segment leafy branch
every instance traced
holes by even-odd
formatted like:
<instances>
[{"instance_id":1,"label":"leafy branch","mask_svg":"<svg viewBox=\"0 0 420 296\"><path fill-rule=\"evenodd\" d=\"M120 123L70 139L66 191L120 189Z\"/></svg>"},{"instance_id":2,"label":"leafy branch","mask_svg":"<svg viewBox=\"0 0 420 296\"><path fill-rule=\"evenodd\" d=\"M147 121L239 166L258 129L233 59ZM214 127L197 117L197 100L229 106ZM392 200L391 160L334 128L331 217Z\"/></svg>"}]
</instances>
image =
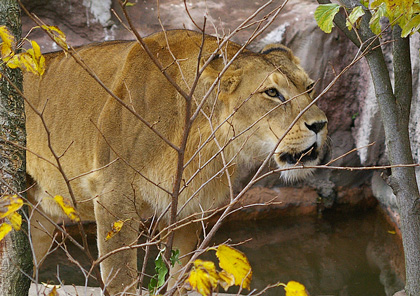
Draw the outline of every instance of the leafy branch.
<instances>
[{"instance_id":1,"label":"leafy branch","mask_svg":"<svg viewBox=\"0 0 420 296\"><path fill-rule=\"evenodd\" d=\"M406 267L406 281L405 294L410 295L420 295L420 219L419 212L420 196L414 168L408 128L412 95L412 74L410 54L409 36L419 31L420 25L420 6L418 0L406 1L397 0L375 1L368 3L362 2L363 6L356 0L344 0L340 7L320 0L317 20L320 27L325 31L332 26L333 21L351 40L358 47L374 45L366 55L366 60L369 66L376 96L379 106L385 133L385 139L389 161L392 166L389 181L398 202ZM392 85L386 62L378 40L384 32L380 25L380 20L383 16L387 18L392 29L393 47L394 87ZM360 12L360 16L347 21L358 35L357 40L350 34L343 21L343 16L337 13L341 6L347 11L351 11L349 15L356 16L356 9Z\"/></svg>"}]
</instances>

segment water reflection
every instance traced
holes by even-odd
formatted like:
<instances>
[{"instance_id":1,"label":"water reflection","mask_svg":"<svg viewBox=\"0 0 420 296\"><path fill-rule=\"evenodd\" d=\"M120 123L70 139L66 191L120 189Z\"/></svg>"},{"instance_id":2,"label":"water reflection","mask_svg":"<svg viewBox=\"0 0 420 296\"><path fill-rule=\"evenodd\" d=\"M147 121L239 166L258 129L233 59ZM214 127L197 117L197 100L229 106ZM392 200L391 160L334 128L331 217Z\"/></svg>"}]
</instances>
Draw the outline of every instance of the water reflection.
<instances>
[{"instance_id":1,"label":"water reflection","mask_svg":"<svg viewBox=\"0 0 420 296\"><path fill-rule=\"evenodd\" d=\"M232 244L252 239L238 248L246 254L254 270L253 275L252 288L263 289L266 285L280 281L285 283L290 280L298 281L305 285L312 296L316 295L323 296L331 295L338 296L375 296L390 295L403 288L403 281L401 276L404 272L402 249L397 236L388 232L391 228L379 212L373 211L346 215L326 215L321 219L314 217L286 217L273 220L245 222L230 222L223 226L214 241L215 244L231 239ZM84 285L84 277L75 267L70 264L63 253L57 252L48 258L41 273L41 281L45 282L54 280L58 264L61 278L68 284ZM265 295L273 296L284 295L282 287L268 291ZM75 256L84 262L83 256ZM95 245L93 237L90 242ZM151 265L148 270L154 271ZM89 285L96 285L93 281Z\"/></svg>"},{"instance_id":2,"label":"water reflection","mask_svg":"<svg viewBox=\"0 0 420 296\"><path fill-rule=\"evenodd\" d=\"M403 258L401 248L397 237L387 232L392 229L379 213L369 212L350 215L326 215L322 220L314 217L281 218L275 221L261 221L250 223L231 223L223 228L217 239L219 243L231 236L233 242L238 242L252 237L251 241L239 247L247 255L254 270L253 287L260 289L269 284L280 281L285 283L290 280L298 281L306 286L311 295L362 296L374 296L391 295L404 287L400 276L403 272ZM276 288L265 295L284 295L281 288Z\"/></svg>"}]
</instances>

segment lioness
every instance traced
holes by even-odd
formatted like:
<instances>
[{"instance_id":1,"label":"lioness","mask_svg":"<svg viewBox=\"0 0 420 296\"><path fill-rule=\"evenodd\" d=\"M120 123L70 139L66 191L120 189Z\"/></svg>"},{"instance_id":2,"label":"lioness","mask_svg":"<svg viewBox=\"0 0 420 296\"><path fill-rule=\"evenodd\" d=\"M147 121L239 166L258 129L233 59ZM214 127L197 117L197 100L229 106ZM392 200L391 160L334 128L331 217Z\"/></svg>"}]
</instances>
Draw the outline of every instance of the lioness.
<instances>
[{"instance_id":1,"label":"lioness","mask_svg":"<svg viewBox=\"0 0 420 296\"><path fill-rule=\"evenodd\" d=\"M24 91L31 105L27 104L27 172L36 183L30 191L30 198L41 205L43 211L52 217L64 217L63 213L50 196L61 195L69 198L69 188L58 169L50 163L55 163L51 149L60 157L60 165L78 202L77 209L83 220L96 220L98 249L101 256L123 246L137 242L141 219L162 214L169 207L178 161L178 153L163 138L180 147L185 123L186 101L168 81L137 42L116 41L79 47L77 53L107 87L125 103L126 108L108 93L70 57L61 52L46 55L47 70L41 79L27 73L24 78ZM178 205L180 219L222 205L230 192L223 161L228 164L232 180L236 178L236 166L258 164L274 149L274 161L282 168L292 167L297 162L310 165L319 164L327 134L326 116L317 106L312 106L304 113L277 147L279 139L295 118L311 101L311 89L313 84L289 49L279 45L272 45L257 53L246 51L240 53L222 76L218 85L204 103L192 125L183 158L186 165ZM241 48L231 41L217 51L220 40L206 35L202 46L203 34L185 30L175 30L152 35L144 39L150 49L169 75L188 94L199 69L213 52L217 52L200 77L192 101L192 117L212 83L216 80L224 66ZM112 296L128 288L137 276L137 249L114 253L101 263L101 274ZM174 247L180 250L181 255L191 252L196 246L200 225L190 224L175 231ZM49 241L47 232L52 232L54 227L36 214L32 220L32 238L35 243ZM298 179L307 176L312 171L299 169L282 172L286 179ZM104 239L116 220L126 221L121 231L109 240ZM38 260L47 252L45 243L35 249ZM165 214L160 222L163 229L167 224L169 215ZM43 123L31 106L42 112ZM140 120L139 116L149 123L149 128ZM223 160L219 151L223 148Z\"/></svg>"}]
</instances>

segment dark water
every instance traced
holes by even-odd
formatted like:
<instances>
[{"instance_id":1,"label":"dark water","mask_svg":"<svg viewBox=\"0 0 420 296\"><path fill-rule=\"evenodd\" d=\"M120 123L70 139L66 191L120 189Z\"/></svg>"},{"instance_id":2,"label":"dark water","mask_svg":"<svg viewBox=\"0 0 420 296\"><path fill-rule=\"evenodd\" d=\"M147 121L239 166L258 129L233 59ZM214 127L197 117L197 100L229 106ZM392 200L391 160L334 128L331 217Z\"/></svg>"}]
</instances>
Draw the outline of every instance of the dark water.
<instances>
[{"instance_id":1,"label":"dark water","mask_svg":"<svg viewBox=\"0 0 420 296\"><path fill-rule=\"evenodd\" d=\"M252 289L261 289L270 284L281 282L286 283L291 280L298 281L305 285L311 295L328 296L377 296L390 295L403 288L403 282L401 278L403 271L403 258L401 246L397 236L388 232L393 229L382 217L381 213L374 211L362 213L326 215L321 219L314 217L289 217L272 220L249 222L231 222L224 225L213 242L221 243L229 239L231 243L247 242L236 247L246 254L253 269ZM63 253L57 252L48 258L41 272L41 282L53 281L58 269L61 278L68 284L84 285L84 277L81 272L70 263ZM283 288L279 287L268 291L265 295L284 295ZM82 262L87 262L80 254L75 256ZM202 259L211 259L212 255L205 255ZM91 281L89 285L95 285L95 281ZM90 242L95 245L93 237ZM153 266L148 269L153 272Z\"/></svg>"},{"instance_id":2,"label":"dark water","mask_svg":"<svg viewBox=\"0 0 420 296\"><path fill-rule=\"evenodd\" d=\"M305 285L311 295L362 296L372 296L391 295L395 292L402 289L403 285L399 275L403 267L403 258L401 248L396 236L388 232L391 228L385 220L376 212L352 214L347 216L339 215L326 216L322 219L309 217L289 218L251 223L226 225L216 240L222 241L230 236L234 243L249 238L253 240L239 247L248 257L254 272L253 287L261 289L270 283L282 282L286 283L291 280L298 281ZM283 295L283 288L276 288L265 295Z\"/></svg>"}]
</instances>

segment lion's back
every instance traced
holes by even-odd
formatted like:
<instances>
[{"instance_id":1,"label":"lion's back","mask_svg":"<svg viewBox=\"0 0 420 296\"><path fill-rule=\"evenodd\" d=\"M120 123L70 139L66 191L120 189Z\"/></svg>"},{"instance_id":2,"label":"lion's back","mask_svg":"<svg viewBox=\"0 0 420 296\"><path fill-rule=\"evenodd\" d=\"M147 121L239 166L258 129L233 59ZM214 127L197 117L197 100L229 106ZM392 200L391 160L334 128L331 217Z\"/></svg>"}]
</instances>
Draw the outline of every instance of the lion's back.
<instances>
[{"instance_id":1,"label":"lion's back","mask_svg":"<svg viewBox=\"0 0 420 296\"><path fill-rule=\"evenodd\" d=\"M134 157L127 147L132 147L135 140L148 138L138 148L143 152L135 161L139 163L146 161L150 162L166 145L139 122L138 118L122 107L93 77L68 54L67 57L62 51L45 55L47 68L43 77L39 78L31 74L24 74L24 91L29 102L26 106L27 124L27 171L40 186L51 194L63 194L68 190L58 170L43 159L56 163L49 146L46 128L50 132L51 145L56 155L62 155L60 161L66 173L70 179L113 160L109 149L103 153L109 157L99 164L98 143L102 137L114 143L114 149L122 151L122 157ZM113 41L83 46L76 49L76 55L103 84L111 92L123 100L124 104L149 122L156 124L156 128L169 139L173 141L177 128L177 117L183 116L180 111L182 104L176 91L156 67L138 43L134 41ZM167 40L176 54L181 58L197 56L201 40L200 34L185 30L154 34L144 39L148 46L165 68L173 64L173 60L167 49ZM183 71L190 77L194 77L197 59L183 63ZM83 182L81 177L72 183L77 195L85 195ZM167 71L179 83L183 81L176 66L171 66ZM42 113L47 127L42 122L32 108ZM107 145L102 139L102 146Z\"/></svg>"}]
</instances>

